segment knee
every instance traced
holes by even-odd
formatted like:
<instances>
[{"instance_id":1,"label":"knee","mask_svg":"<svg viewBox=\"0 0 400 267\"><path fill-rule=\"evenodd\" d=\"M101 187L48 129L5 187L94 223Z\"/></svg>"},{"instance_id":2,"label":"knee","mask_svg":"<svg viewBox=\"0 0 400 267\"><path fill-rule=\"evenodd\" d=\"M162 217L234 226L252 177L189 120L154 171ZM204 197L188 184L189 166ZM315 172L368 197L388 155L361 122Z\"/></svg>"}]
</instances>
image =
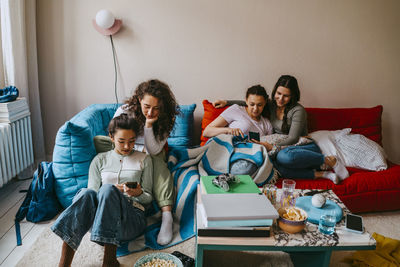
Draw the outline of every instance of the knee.
<instances>
[{"instance_id":1,"label":"knee","mask_svg":"<svg viewBox=\"0 0 400 267\"><path fill-rule=\"evenodd\" d=\"M293 163L294 159L294 154L289 150L281 150L277 155L277 156L276 160L281 164L285 165L289 165Z\"/></svg>"},{"instance_id":2,"label":"knee","mask_svg":"<svg viewBox=\"0 0 400 267\"><path fill-rule=\"evenodd\" d=\"M81 188L75 196L74 195L73 202L74 202L78 200L78 199L85 202L95 202L97 197L96 198L97 192L91 189L85 188Z\"/></svg>"},{"instance_id":3,"label":"knee","mask_svg":"<svg viewBox=\"0 0 400 267\"><path fill-rule=\"evenodd\" d=\"M99 199L106 198L108 198L114 195L118 192L118 189L114 186L111 184L103 184L100 188L98 194Z\"/></svg>"}]
</instances>

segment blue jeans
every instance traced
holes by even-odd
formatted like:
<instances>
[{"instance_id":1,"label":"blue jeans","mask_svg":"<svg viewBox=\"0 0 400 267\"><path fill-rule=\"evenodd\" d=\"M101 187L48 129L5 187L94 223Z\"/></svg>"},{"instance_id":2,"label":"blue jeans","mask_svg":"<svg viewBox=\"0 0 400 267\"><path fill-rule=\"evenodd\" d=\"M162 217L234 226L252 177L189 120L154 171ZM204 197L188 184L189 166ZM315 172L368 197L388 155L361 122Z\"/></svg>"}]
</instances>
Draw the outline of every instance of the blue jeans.
<instances>
[{"instance_id":1,"label":"blue jeans","mask_svg":"<svg viewBox=\"0 0 400 267\"><path fill-rule=\"evenodd\" d=\"M309 144L297 146L290 146L285 148L278 152L275 160L273 160L273 164L283 177L288 178L314 178L315 170L319 168L324 162L324 156L321 152L320 148L314 143Z\"/></svg>"},{"instance_id":2,"label":"blue jeans","mask_svg":"<svg viewBox=\"0 0 400 267\"><path fill-rule=\"evenodd\" d=\"M113 244L118 246L120 242L132 240L144 232L146 225L146 219L143 211L134 207L122 193L114 186L110 184L103 184L98 192L91 189L83 188L76 194L71 205L63 211L51 228L64 241L76 251L84 235L91 229L91 240L101 245L105 244Z\"/></svg>"}]
</instances>

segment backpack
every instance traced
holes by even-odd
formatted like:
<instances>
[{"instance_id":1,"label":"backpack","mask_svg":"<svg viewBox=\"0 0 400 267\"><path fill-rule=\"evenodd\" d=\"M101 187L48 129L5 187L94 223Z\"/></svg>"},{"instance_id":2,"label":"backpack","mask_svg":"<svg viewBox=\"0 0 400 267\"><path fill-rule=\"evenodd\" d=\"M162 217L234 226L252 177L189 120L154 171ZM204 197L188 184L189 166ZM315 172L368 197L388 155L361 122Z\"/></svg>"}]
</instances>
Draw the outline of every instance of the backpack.
<instances>
[{"instance_id":1,"label":"backpack","mask_svg":"<svg viewBox=\"0 0 400 267\"><path fill-rule=\"evenodd\" d=\"M29 221L34 223L49 220L55 217L61 209L61 206L54 192L54 177L52 167L53 162L41 162L38 167L38 168L34 173L33 178L24 200L15 216L15 227L18 246L22 245L19 222L25 218Z\"/></svg>"}]
</instances>

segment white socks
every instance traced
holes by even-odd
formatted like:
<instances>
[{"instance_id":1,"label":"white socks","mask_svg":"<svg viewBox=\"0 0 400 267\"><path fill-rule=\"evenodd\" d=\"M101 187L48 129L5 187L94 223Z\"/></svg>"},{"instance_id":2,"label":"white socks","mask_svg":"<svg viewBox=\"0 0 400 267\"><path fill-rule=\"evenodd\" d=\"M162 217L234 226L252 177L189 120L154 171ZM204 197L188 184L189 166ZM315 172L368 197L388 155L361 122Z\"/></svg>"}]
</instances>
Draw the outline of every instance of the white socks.
<instances>
[{"instance_id":1,"label":"white socks","mask_svg":"<svg viewBox=\"0 0 400 267\"><path fill-rule=\"evenodd\" d=\"M349 174L347 170L343 164L342 164L337 158L336 163L333 167L333 169L337 175L341 180L343 180L349 176Z\"/></svg>"},{"instance_id":2,"label":"white socks","mask_svg":"<svg viewBox=\"0 0 400 267\"><path fill-rule=\"evenodd\" d=\"M336 173L335 173L328 171L324 171L322 175L323 175L323 177L328 179L332 181L334 184L338 184L339 182L339 178Z\"/></svg>"},{"instance_id":3,"label":"white socks","mask_svg":"<svg viewBox=\"0 0 400 267\"><path fill-rule=\"evenodd\" d=\"M157 243L161 245L165 245L171 242L172 238L172 229L173 219L171 211L165 211L163 212L162 213L162 219L161 228L157 238Z\"/></svg>"}]
</instances>

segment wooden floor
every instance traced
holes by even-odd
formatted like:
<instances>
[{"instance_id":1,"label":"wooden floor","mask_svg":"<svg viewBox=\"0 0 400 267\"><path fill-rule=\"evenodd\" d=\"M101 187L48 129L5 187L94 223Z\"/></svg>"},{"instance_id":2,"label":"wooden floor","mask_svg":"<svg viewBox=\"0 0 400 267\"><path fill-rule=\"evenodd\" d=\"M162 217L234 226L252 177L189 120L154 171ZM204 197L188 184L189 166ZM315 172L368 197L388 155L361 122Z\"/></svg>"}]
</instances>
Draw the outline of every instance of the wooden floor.
<instances>
[{"instance_id":1,"label":"wooden floor","mask_svg":"<svg viewBox=\"0 0 400 267\"><path fill-rule=\"evenodd\" d=\"M15 215L25 197L25 194L18 191L28 189L31 182L31 179L21 181L16 179L14 179L0 189L0 267L8 267L15 266L23 256L25 252L27 252L42 232L51 222L34 224L24 220L20 223L22 242L22 246L16 246L16 236L14 222Z\"/></svg>"}]
</instances>

